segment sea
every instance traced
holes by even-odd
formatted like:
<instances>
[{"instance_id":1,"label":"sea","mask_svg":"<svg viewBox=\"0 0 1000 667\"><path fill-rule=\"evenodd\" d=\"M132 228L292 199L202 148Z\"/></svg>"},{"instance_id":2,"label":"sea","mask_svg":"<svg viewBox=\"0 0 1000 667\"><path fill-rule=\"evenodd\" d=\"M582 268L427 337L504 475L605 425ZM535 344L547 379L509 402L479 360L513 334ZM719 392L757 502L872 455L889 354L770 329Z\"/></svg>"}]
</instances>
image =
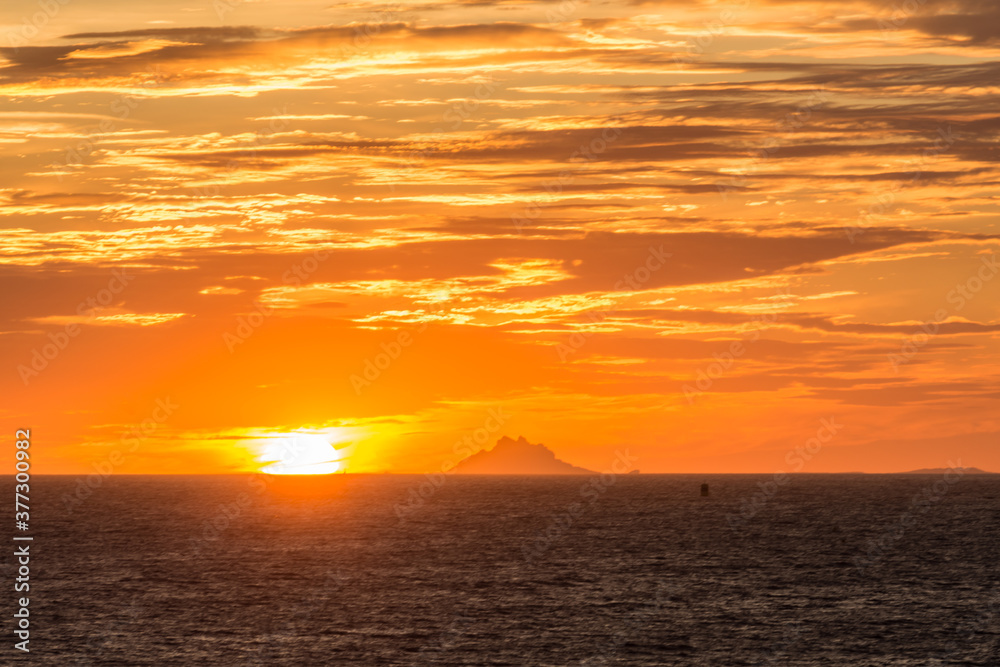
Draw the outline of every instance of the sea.
<instances>
[{"instance_id":1,"label":"sea","mask_svg":"<svg viewBox=\"0 0 1000 667\"><path fill-rule=\"evenodd\" d=\"M633 475L557 476L336 475L327 477L227 476L32 476L29 531L9 533L30 537L30 592L12 593L17 567L10 548L3 560L5 636L0 663L50 665L853 665L1000 665L1000 477L953 473L920 475ZM30 653L14 650L15 598L30 599Z\"/></svg>"}]
</instances>

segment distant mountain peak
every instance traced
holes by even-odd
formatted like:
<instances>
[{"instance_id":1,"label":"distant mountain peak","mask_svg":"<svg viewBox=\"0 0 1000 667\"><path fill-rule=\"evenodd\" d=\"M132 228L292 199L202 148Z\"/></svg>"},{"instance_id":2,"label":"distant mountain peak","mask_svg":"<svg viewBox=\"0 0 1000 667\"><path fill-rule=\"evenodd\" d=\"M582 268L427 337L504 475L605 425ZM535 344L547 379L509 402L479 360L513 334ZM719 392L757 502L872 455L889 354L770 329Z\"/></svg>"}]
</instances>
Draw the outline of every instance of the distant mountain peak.
<instances>
[{"instance_id":1,"label":"distant mountain peak","mask_svg":"<svg viewBox=\"0 0 1000 667\"><path fill-rule=\"evenodd\" d=\"M507 436L502 436L492 448L472 454L457 465L456 472L462 474L593 474L593 471L567 463L557 458L553 452L542 444L531 444L524 436L520 436L515 440Z\"/></svg>"},{"instance_id":2,"label":"distant mountain peak","mask_svg":"<svg viewBox=\"0 0 1000 667\"><path fill-rule=\"evenodd\" d=\"M957 466L953 468L923 468L906 472L899 474L942 474L949 471L959 472L963 474L989 475L996 474L974 467L969 467Z\"/></svg>"}]
</instances>

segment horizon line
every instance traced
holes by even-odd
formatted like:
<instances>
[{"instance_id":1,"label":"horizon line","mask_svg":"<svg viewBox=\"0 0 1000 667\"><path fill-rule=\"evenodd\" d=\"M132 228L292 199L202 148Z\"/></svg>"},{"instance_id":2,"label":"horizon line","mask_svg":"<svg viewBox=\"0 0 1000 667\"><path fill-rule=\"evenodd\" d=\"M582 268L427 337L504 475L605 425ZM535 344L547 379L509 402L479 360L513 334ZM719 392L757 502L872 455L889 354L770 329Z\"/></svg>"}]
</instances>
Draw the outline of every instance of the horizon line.
<instances>
[{"instance_id":1,"label":"horizon line","mask_svg":"<svg viewBox=\"0 0 1000 667\"><path fill-rule=\"evenodd\" d=\"M423 476L439 474L464 477L581 477L594 475L613 474L617 477L639 476L698 475L712 476L759 475L905 475L933 475L952 470L978 470L973 474L1000 475L1000 472L989 471L971 467L941 468L886 472L846 471L820 472L816 471L788 472L784 471L772 472L643 472L612 473L596 471L584 473L500 473L414 472L348 472L307 474L274 474L261 471L157 473L112 473L105 476L95 472L85 473L33 473L31 477L77 477L98 474L103 478L110 477L139 477L236 476L259 475L276 478L320 477L357 476ZM15 477L17 473L6 473L4 477Z\"/></svg>"}]
</instances>

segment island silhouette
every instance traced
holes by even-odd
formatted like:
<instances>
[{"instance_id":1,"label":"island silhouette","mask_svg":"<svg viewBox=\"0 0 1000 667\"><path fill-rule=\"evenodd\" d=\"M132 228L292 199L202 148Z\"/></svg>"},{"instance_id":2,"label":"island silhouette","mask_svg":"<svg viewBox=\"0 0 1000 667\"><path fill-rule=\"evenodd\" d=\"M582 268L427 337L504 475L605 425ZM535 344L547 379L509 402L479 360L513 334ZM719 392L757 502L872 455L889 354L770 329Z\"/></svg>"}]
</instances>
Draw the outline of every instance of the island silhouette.
<instances>
[{"instance_id":1,"label":"island silhouette","mask_svg":"<svg viewBox=\"0 0 1000 667\"><path fill-rule=\"evenodd\" d=\"M493 475L506 474L529 475L533 474L544 475L568 475L595 474L595 472L560 460L552 451L543 445L530 443L522 435L515 440L505 436L497 441L493 448L475 453L459 462L454 470L458 474L468 474Z\"/></svg>"},{"instance_id":2,"label":"island silhouette","mask_svg":"<svg viewBox=\"0 0 1000 667\"><path fill-rule=\"evenodd\" d=\"M923 468L896 474L914 475L919 474L943 474L950 471L959 472L963 474L982 475L993 475L998 473L987 471L974 467L965 467L957 466L953 468Z\"/></svg>"}]
</instances>

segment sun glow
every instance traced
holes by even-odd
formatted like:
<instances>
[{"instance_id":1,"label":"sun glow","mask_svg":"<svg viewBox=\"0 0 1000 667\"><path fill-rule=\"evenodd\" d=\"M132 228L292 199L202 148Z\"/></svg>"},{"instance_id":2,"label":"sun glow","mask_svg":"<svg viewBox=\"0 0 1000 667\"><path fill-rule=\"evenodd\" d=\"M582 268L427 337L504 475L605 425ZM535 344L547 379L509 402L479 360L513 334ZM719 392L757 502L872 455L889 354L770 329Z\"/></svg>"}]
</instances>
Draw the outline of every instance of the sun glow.
<instances>
[{"instance_id":1,"label":"sun glow","mask_svg":"<svg viewBox=\"0 0 1000 667\"><path fill-rule=\"evenodd\" d=\"M297 433L275 439L263 445L258 458L263 465L260 472L277 475L322 475L335 473L345 469L345 451L336 449L329 441L329 437L319 434L301 434Z\"/></svg>"}]
</instances>

